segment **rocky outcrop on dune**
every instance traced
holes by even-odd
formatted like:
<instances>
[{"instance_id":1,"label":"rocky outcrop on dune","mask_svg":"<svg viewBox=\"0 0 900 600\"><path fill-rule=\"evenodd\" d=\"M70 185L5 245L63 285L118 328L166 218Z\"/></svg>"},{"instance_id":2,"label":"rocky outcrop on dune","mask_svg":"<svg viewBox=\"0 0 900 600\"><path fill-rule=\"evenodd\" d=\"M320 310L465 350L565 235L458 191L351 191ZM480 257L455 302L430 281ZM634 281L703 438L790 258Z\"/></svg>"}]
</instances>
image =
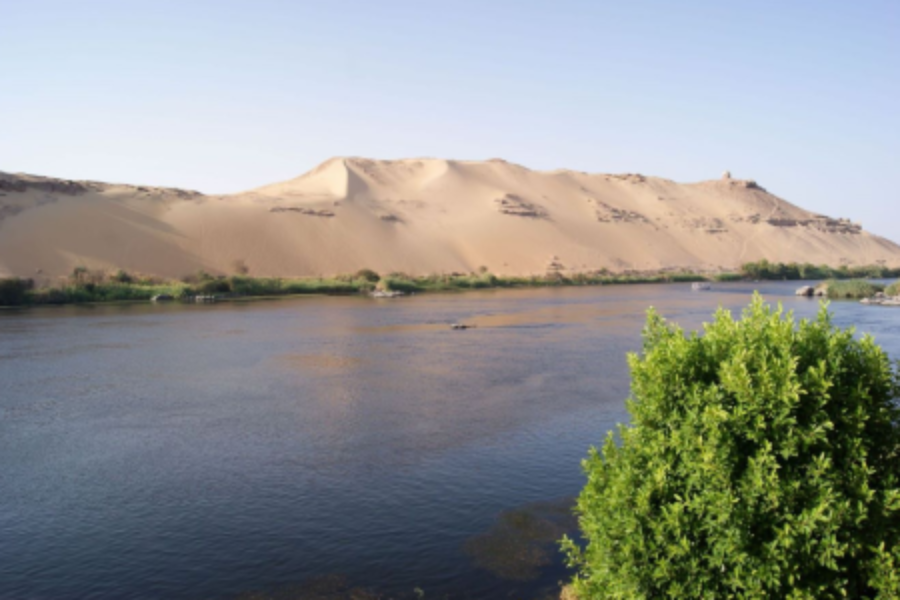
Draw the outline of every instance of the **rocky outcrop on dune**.
<instances>
[{"instance_id":1,"label":"rocky outcrop on dune","mask_svg":"<svg viewBox=\"0 0 900 600\"><path fill-rule=\"evenodd\" d=\"M766 220L767 224L777 227L788 227L811 228L822 232L831 233L857 235L863 233L861 225L852 222L848 219L834 219L823 216L817 216L809 219L798 219L774 218Z\"/></svg>"},{"instance_id":2,"label":"rocky outcrop on dune","mask_svg":"<svg viewBox=\"0 0 900 600\"><path fill-rule=\"evenodd\" d=\"M2 173L0 177L0 192L24 192L31 189L57 194L68 195L76 195L84 193L91 189L91 184L87 182L18 175L13 175Z\"/></svg>"},{"instance_id":3,"label":"rocky outcrop on dune","mask_svg":"<svg viewBox=\"0 0 900 600\"><path fill-rule=\"evenodd\" d=\"M587 201L591 203L595 206L595 213L597 221L603 223L637 223L648 224L651 222L645 216L633 210L621 209L612 206L602 201L590 197Z\"/></svg>"},{"instance_id":4,"label":"rocky outcrop on dune","mask_svg":"<svg viewBox=\"0 0 900 600\"><path fill-rule=\"evenodd\" d=\"M115 195L168 202L182 200L198 200L204 197L200 192L176 188L103 183L94 181L80 181L39 176L19 173L15 174L0 172L0 222L11 217L21 214L27 210L58 202L61 198L91 195Z\"/></svg>"},{"instance_id":5,"label":"rocky outcrop on dune","mask_svg":"<svg viewBox=\"0 0 900 600\"><path fill-rule=\"evenodd\" d=\"M113 184L91 181L79 181L53 178L24 174L13 174L0 172L0 193L7 192L25 192L31 190L54 194L75 196L91 192L101 192L116 187L130 191L136 194L164 195L182 199L190 199L204 196L200 192L175 188L129 185L125 184Z\"/></svg>"},{"instance_id":6,"label":"rocky outcrop on dune","mask_svg":"<svg viewBox=\"0 0 900 600\"><path fill-rule=\"evenodd\" d=\"M495 200L497 206L500 213L507 215L540 219L546 219L548 215L546 210L541 206L535 203L530 202L515 194L507 194Z\"/></svg>"},{"instance_id":7,"label":"rocky outcrop on dune","mask_svg":"<svg viewBox=\"0 0 900 600\"><path fill-rule=\"evenodd\" d=\"M335 216L334 212L330 210L322 209L317 210L315 209L304 207L294 207L274 206L268 210L273 213L290 212L309 216L330 218Z\"/></svg>"},{"instance_id":8,"label":"rocky outcrop on dune","mask_svg":"<svg viewBox=\"0 0 900 600\"><path fill-rule=\"evenodd\" d=\"M75 196L86 193L92 189L92 183L16 174L0 173L0 222L17 215L26 210L31 206L40 206L57 201L58 196ZM36 192L38 196L33 202L24 202L23 194L30 191Z\"/></svg>"},{"instance_id":9,"label":"rocky outcrop on dune","mask_svg":"<svg viewBox=\"0 0 900 600\"><path fill-rule=\"evenodd\" d=\"M802 209L768 192L753 180L733 178L729 172L715 180L686 184L642 174L594 174L568 170L536 171L503 160L463 161L436 159L381 160L335 157L298 177L233 195L207 196L188 190L0 174L0 274L30 275L39 270L49 277L68 274L75 267L122 269L175 278L202 269L214 273L231 273L236 262L247 265L252 275L295 276L349 273L367 267L381 272L402 271L412 274L468 272L483 266L498 274L520 275L598 271L643 272L684 268L710 272L732 269L748 261L807 262L834 266L872 264L900 265L900 247L844 218L827 216Z\"/></svg>"}]
</instances>

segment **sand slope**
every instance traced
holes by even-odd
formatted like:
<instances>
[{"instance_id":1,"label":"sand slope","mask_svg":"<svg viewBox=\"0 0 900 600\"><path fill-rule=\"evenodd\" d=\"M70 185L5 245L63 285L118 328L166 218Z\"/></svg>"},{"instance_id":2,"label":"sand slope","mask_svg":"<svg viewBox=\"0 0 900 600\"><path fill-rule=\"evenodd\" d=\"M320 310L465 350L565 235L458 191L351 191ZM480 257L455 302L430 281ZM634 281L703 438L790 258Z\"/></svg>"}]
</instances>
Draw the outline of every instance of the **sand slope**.
<instances>
[{"instance_id":1,"label":"sand slope","mask_svg":"<svg viewBox=\"0 0 900 600\"><path fill-rule=\"evenodd\" d=\"M727 179L688 184L638 175L590 174L565 170L538 172L500 160L468 161L421 159L386 161L336 157L296 179L228 196L207 196L186 190L72 181L0 173L0 274L50 278L66 275L75 267L120 269L177 278L202 268L215 273L233 273L235 260L243 261L254 275L302 276L347 273L366 267L382 272L468 272L484 265L497 274L541 274L554 262L568 272L608 269L615 271L684 267L699 270L728 269L750 260L794 261L821 264L900 264L900 246L849 223L808 212L765 191L753 182Z\"/></svg>"}]
</instances>

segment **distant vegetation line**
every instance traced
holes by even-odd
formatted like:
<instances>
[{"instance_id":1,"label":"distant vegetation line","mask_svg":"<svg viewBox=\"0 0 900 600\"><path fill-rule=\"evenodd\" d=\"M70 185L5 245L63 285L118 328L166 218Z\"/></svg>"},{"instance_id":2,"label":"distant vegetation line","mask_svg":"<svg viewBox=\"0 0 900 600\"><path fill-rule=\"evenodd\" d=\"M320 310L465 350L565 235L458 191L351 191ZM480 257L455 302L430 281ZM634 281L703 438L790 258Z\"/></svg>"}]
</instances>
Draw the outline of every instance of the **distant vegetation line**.
<instances>
[{"instance_id":1,"label":"distant vegetation line","mask_svg":"<svg viewBox=\"0 0 900 600\"><path fill-rule=\"evenodd\" d=\"M772 263L765 261L744 264L739 271L706 274L689 271L639 272L612 273L605 270L580 273L549 272L543 275L521 276L497 276L482 267L476 272L414 276L397 272L381 275L369 269L363 269L354 274L331 277L282 278L278 277L251 277L246 272L230 275L215 275L202 271L178 280L166 280L155 277L134 275L121 270L111 273L77 267L67 279L56 286L37 286L33 280L21 278L0 278L0 306L45 305L102 302L148 301L157 296L178 300L190 300L200 296L213 296L224 299L229 298L314 294L339 295L363 294L378 290L415 293L477 289L714 281L848 279L900 277L900 269L881 266L835 268L808 264Z\"/></svg>"},{"instance_id":2,"label":"distant vegetation line","mask_svg":"<svg viewBox=\"0 0 900 600\"><path fill-rule=\"evenodd\" d=\"M859 266L851 266L843 265L837 268L830 267L826 265L815 265L808 263L773 263L766 260L742 264L739 275L742 279L777 280L809 280L832 279L855 279L878 278L884 279L900 277L900 268L892 268L881 265Z\"/></svg>"}]
</instances>

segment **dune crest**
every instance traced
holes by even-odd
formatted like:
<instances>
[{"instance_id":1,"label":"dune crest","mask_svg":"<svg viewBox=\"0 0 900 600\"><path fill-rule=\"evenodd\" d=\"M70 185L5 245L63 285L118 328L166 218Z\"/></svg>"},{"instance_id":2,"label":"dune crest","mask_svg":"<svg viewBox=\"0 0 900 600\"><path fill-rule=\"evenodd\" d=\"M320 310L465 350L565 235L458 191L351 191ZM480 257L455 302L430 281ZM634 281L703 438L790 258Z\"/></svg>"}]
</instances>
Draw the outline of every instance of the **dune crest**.
<instances>
[{"instance_id":1,"label":"dune crest","mask_svg":"<svg viewBox=\"0 0 900 600\"><path fill-rule=\"evenodd\" d=\"M29 175L0 173L0 274L51 279L68 274L75 266L125 270L176 278L200 269L229 274L237 260L248 266L252 275L297 276L348 273L363 268L416 274L469 271L484 266L498 274L519 275L561 271L694 269L702 272L737 268L743 262L760 260L838 265L900 264L900 245L865 231L859 224L810 212L773 195L752 180L733 179L727 171L720 179L688 184L637 174L596 174L568 170L536 171L498 159L470 161L431 159L377 160L339 156L296 178L231 195L208 196L189 190L56 179Z\"/></svg>"}]
</instances>

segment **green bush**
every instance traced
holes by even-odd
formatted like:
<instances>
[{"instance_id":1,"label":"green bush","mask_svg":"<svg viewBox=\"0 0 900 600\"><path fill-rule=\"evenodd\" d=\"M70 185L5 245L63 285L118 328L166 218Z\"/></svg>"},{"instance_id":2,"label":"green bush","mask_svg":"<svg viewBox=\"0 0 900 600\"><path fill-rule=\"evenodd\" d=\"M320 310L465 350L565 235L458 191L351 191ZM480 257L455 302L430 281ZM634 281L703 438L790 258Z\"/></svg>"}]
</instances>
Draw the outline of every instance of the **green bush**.
<instances>
[{"instance_id":1,"label":"green bush","mask_svg":"<svg viewBox=\"0 0 900 600\"><path fill-rule=\"evenodd\" d=\"M795 280L799 279L808 280L866 278L879 278L894 277L900 274L900 269L887 267L883 265L852 266L843 265L837 268L833 268L826 265L813 265L809 263L800 264L794 263L772 263L764 259L759 261L746 263L741 266L741 274L748 279L771 280Z\"/></svg>"},{"instance_id":2,"label":"green bush","mask_svg":"<svg viewBox=\"0 0 900 600\"><path fill-rule=\"evenodd\" d=\"M112 275L110 279L115 282L127 284L136 282L135 280L130 274L123 270L119 269L117 272Z\"/></svg>"},{"instance_id":3,"label":"green bush","mask_svg":"<svg viewBox=\"0 0 900 600\"><path fill-rule=\"evenodd\" d=\"M900 296L900 280L888 286L885 290L885 294L889 296Z\"/></svg>"},{"instance_id":4,"label":"green bush","mask_svg":"<svg viewBox=\"0 0 900 600\"><path fill-rule=\"evenodd\" d=\"M35 304L64 304L89 302L94 301L94 297L84 286L76 285L69 285L58 288L43 288L35 291L32 296L32 299Z\"/></svg>"},{"instance_id":5,"label":"green bush","mask_svg":"<svg viewBox=\"0 0 900 600\"><path fill-rule=\"evenodd\" d=\"M89 270L84 266L78 266L73 269L70 278L72 281L77 283L89 276Z\"/></svg>"},{"instance_id":6,"label":"green bush","mask_svg":"<svg viewBox=\"0 0 900 600\"><path fill-rule=\"evenodd\" d=\"M675 273L667 276L667 280L671 282L697 282L708 281L707 277L695 273L685 272Z\"/></svg>"},{"instance_id":7,"label":"green bush","mask_svg":"<svg viewBox=\"0 0 900 600\"><path fill-rule=\"evenodd\" d=\"M0 278L0 306L15 306L25 304L28 298L28 294L34 287L34 283L32 279L10 278Z\"/></svg>"},{"instance_id":8,"label":"green bush","mask_svg":"<svg viewBox=\"0 0 900 600\"><path fill-rule=\"evenodd\" d=\"M194 289L201 295L211 295L231 292L231 286L229 280L222 278L204 278L194 285Z\"/></svg>"},{"instance_id":9,"label":"green bush","mask_svg":"<svg viewBox=\"0 0 900 600\"><path fill-rule=\"evenodd\" d=\"M176 297L180 297L193 292L190 288L181 283L147 285L131 284L112 282L98 284L69 285L58 288L44 288L30 292L28 302L36 304L69 304L95 302L145 301L160 293Z\"/></svg>"},{"instance_id":10,"label":"green bush","mask_svg":"<svg viewBox=\"0 0 900 600\"><path fill-rule=\"evenodd\" d=\"M353 276L357 279L361 279L371 283L377 283L381 279L380 275L376 272L370 269L361 269Z\"/></svg>"},{"instance_id":11,"label":"green bush","mask_svg":"<svg viewBox=\"0 0 900 600\"><path fill-rule=\"evenodd\" d=\"M393 273L381 278L379 282L379 287L384 290L397 291L408 293L422 291L422 286L412 278L402 273Z\"/></svg>"},{"instance_id":12,"label":"green bush","mask_svg":"<svg viewBox=\"0 0 900 600\"><path fill-rule=\"evenodd\" d=\"M205 282L218 280L217 277L202 269L200 269L192 274L182 277L181 282L192 285Z\"/></svg>"},{"instance_id":13,"label":"green bush","mask_svg":"<svg viewBox=\"0 0 900 600\"><path fill-rule=\"evenodd\" d=\"M231 291L237 294L247 296L265 296L283 294L283 289L282 280L278 278L257 278L245 276L232 276L229 280L229 287Z\"/></svg>"},{"instance_id":14,"label":"green bush","mask_svg":"<svg viewBox=\"0 0 900 600\"><path fill-rule=\"evenodd\" d=\"M282 287L284 294L349 294L357 292L360 286L350 282L343 282L336 279L324 279L303 278L284 281Z\"/></svg>"},{"instance_id":15,"label":"green bush","mask_svg":"<svg viewBox=\"0 0 900 600\"><path fill-rule=\"evenodd\" d=\"M593 598L900 598L900 412L897 405L900 380L887 355L867 336L856 340L853 331L835 328L824 306L816 320L797 322L768 306L757 295L738 321L721 308L702 334L685 335L651 310L645 327L643 353L628 357L632 375L631 424L610 435L601 451L593 448L583 465L589 479L576 504L585 547L565 538L563 543L571 565L577 569L574 586L581 600Z\"/></svg>"},{"instance_id":16,"label":"green bush","mask_svg":"<svg viewBox=\"0 0 900 600\"><path fill-rule=\"evenodd\" d=\"M826 282L828 299L858 299L872 297L878 292L884 290L884 285L873 283L867 281L854 279L854 280L839 281L833 280Z\"/></svg>"}]
</instances>

